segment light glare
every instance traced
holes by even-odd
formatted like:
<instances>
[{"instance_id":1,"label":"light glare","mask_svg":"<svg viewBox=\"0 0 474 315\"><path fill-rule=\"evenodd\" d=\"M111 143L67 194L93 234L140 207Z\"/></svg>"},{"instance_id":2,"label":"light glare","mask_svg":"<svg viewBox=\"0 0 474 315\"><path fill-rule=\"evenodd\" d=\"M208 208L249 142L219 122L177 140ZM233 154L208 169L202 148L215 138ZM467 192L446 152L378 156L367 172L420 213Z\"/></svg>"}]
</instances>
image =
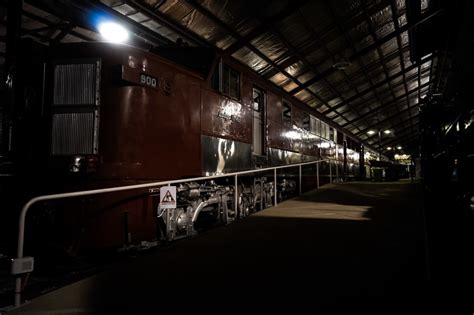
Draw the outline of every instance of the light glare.
<instances>
[{"instance_id":1,"label":"light glare","mask_svg":"<svg viewBox=\"0 0 474 315\"><path fill-rule=\"evenodd\" d=\"M98 28L100 33L105 40L108 41L115 43L120 43L124 42L128 39L129 35L128 31L122 26L118 24L111 22L104 22L100 24Z\"/></svg>"}]
</instances>

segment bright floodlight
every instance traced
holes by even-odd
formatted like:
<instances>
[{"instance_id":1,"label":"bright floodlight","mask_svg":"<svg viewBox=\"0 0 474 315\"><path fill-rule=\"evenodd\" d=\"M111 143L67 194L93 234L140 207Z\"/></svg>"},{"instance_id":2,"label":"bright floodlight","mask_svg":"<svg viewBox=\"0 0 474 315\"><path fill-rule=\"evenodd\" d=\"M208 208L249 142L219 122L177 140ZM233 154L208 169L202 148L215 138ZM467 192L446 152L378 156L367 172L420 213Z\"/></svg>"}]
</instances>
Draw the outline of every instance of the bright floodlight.
<instances>
[{"instance_id":1,"label":"bright floodlight","mask_svg":"<svg viewBox=\"0 0 474 315\"><path fill-rule=\"evenodd\" d=\"M403 148L401 146L397 146L397 149L400 150Z\"/></svg>"},{"instance_id":2,"label":"bright floodlight","mask_svg":"<svg viewBox=\"0 0 474 315\"><path fill-rule=\"evenodd\" d=\"M375 131L371 130L370 129L367 133L370 135L376 134L375 133Z\"/></svg>"},{"instance_id":3,"label":"bright floodlight","mask_svg":"<svg viewBox=\"0 0 474 315\"><path fill-rule=\"evenodd\" d=\"M128 31L122 26L118 24L111 22L104 22L100 24L98 28L100 33L105 40L115 43L120 43L124 42L128 39L129 35Z\"/></svg>"},{"instance_id":4,"label":"bright floodlight","mask_svg":"<svg viewBox=\"0 0 474 315\"><path fill-rule=\"evenodd\" d=\"M391 131L387 129L388 130L384 130L385 135L386 134L390 134L391 132Z\"/></svg>"}]
</instances>

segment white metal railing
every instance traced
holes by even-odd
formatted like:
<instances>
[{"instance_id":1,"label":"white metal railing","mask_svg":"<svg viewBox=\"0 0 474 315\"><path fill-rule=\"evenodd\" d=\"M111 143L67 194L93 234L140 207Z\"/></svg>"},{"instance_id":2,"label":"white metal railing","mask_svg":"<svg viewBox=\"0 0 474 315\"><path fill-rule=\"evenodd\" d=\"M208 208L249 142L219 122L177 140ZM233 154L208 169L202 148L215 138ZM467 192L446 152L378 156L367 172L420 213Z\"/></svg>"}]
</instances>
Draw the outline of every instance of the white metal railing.
<instances>
[{"instance_id":1,"label":"white metal railing","mask_svg":"<svg viewBox=\"0 0 474 315\"><path fill-rule=\"evenodd\" d=\"M307 165L316 164L317 189L320 185L319 176L319 164L323 162L329 162L329 171L330 183L332 183L332 165L331 161L337 162L337 160L329 159L309 162L292 164L274 167L264 168L218 175L191 178L187 179L162 181L142 184L114 187L65 193L45 195L35 197L29 200L22 208L19 219L19 224L17 250L17 258L12 260L13 262L23 259L24 244L25 224L26 215L31 206L36 203L42 201L54 200L93 195L124 191L168 185L196 181L209 180L219 178L234 177L234 203L235 209L238 209L238 182L237 180L239 175L273 171L274 181L274 205L277 206L277 170L285 168L299 167L299 192L301 195L302 170L302 166ZM21 274L16 277L15 290L15 307L21 306L21 292L22 288L21 281Z\"/></svg>"}]
</instances>

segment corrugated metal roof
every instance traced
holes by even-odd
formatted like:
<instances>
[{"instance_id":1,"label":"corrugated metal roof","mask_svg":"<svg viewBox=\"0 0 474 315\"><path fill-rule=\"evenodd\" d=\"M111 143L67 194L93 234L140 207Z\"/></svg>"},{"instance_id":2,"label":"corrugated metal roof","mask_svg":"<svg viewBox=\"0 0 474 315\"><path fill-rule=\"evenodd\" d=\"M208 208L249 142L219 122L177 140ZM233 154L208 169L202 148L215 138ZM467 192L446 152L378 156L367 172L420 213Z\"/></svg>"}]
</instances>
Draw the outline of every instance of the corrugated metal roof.
<instances>
[{"instance_id":1,"label":"corrugated metal roof","mask_svg":"<svg viewBox=\"0 0 474 315\"><path fill-rule=\"evenodd\" d=\"M160 46L162 43L152 41L157 38L174 43L179 37L190 46L206 45L215 47L224 53L230 55L262 76L370 143L376 145L376 140L366 132L372 129L392 129L394 137L408 130L412 133L416 132L417 117L415 109L421 97L425 95L437 71L438 56L433 55L413 63L410 57L410 36L404 0L367 0L297 1L283 0L273 1L159 0L101 0L102 6L135 22L144 29L141 34L149 44ZM24 35L46 43L55 40L59 42L69 42L101 39L95 32L73 24L61 16L50 13L32 5L29 0L24 6L23 28ZM341 61L348 61L352 65L345 69L335 69L334 65ZM429 13L429 1L421 1L422 13ZM5 37L5 17L0 28L0 36ZM0 42L0 59L5 46ZM145 30L150 30L151 37L144 34Z\"/></svg>"}]
</instances>

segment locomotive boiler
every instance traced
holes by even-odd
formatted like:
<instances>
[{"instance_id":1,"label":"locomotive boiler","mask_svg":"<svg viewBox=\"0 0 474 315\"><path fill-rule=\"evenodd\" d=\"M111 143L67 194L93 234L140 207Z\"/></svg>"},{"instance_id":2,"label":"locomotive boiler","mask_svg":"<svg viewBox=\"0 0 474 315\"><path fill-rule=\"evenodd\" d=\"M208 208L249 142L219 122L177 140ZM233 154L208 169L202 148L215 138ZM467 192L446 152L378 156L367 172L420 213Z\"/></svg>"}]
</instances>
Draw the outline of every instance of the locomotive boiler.
<instances>
[{"instance_id":1,"label":"locomotive boiler","mask_svg":"<svg viewBox=\"0 0 474 315\"><path fill-rule=\"evenodd\" d=\"M20 89L36 91L27 104L37 107L29 112L37 127L36 132L31 132L30 125L24 123L13 125L11 139L21 139L21 143L3 145L17 149L11 160L17 165L9 185L23 184L24 197L47 193L88 189L214 175L310 161L331 160L320 164L320 184L335 180L363 177L365 164L360 142L320 117L318 113L237 63L212 55L208 64L181 65L178 60L186 59L189 64L197 55L191 46L151 52L123 45L96 42L67 44L46 49L34 68L38 73L31 78L41 78L40 82L26 79ZM217 224L226 224L272 205L275 189L281 201L297 192L296 174L289 170L279 173L277 182L268 174L240 176L236 195L234 184L225 179L186 182L177 186L177 206L173 209L158 208L159 192L153 189L130 193L119 193L43 204L35 213L41 217L42 224L53 226L64 243L73 248L115 247L156 237L171 240L196 234L201 230ZM304 173L302 186L315 187L314 170L308 165L308 177Z\"/></svg>"}]
</instances>

